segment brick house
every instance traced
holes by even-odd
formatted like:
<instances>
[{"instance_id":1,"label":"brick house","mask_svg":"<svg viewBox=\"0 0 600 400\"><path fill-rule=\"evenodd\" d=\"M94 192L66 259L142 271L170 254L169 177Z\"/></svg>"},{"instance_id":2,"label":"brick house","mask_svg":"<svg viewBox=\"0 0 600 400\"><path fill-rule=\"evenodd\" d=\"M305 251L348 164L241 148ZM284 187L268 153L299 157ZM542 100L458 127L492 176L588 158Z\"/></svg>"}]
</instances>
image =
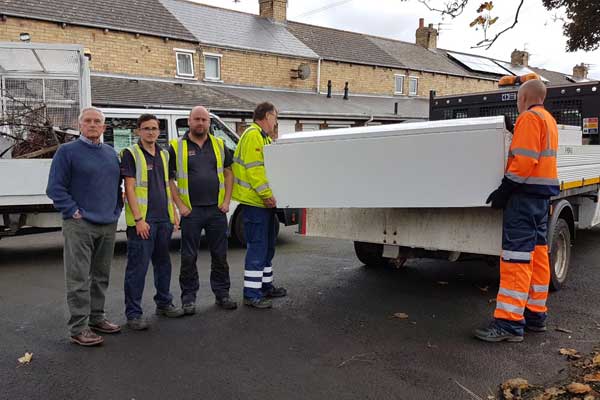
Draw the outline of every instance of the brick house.
<instances>
[{"instance_id":1,"label":"brick house","mask_svg":"<svg viewBox=\"0 0 600 400\"><path fill-rule=\"evenodd\" d=\"M239 131L243 130L256 103L266 100L274 102L280 110L280 130L284 132L332 127L427 119L429 90L435 90L440 95L493 90L500 76L531 70L539 73L552 83L565 83L570 77L564 74L532 68L528 64L528 53L514 50L511 61L504 62L437 48L438 31L421 19L415 33L415 44L363 34L286 21L287 0L259 0L260 14L256 15L178 0L0 0L0 41L18 41L21 33L29 33L33 42L81 44L89 50L91 58L93 103L98 106L112 107L187 109L196 104L205 104Z\"/></svg>"}]
</instances>

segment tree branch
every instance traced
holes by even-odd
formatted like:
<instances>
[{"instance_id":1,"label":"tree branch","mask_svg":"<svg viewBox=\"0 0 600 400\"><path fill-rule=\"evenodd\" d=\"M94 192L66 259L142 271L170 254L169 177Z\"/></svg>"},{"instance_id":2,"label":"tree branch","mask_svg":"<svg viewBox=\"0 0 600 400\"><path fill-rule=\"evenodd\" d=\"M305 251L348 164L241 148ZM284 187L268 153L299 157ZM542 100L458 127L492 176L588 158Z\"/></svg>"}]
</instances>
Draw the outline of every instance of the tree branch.
<instances>
[{"instance_id":1,"label":"tree branch","mask_svg":"<svg viewBox=\"0 0 600 400\"><path fill-rule=\"evenodd\" d=\"M485 39L470 48L484 48L489 49L500 36L509 30L513 29L517 25L520 12L525 0L521 0L519 5L516 11L514 21L512 25L506 28L498 33L491 39Z\"/></svg>"},{"instance_id":2,"label":"tree branch","mask_svg":"<svg viewBox=\"0 0 600 400\"><path fill-rule=\"evenodd\" d=\"M439 9L431 6L429 0L419 0L419 2L423 4L428 10L440 13L442 16L447 15L453 18L455 18L460 15L461 15L470 0L456 0L449 2L445 4L445 9Z\"/></svg>"}]
</instances>

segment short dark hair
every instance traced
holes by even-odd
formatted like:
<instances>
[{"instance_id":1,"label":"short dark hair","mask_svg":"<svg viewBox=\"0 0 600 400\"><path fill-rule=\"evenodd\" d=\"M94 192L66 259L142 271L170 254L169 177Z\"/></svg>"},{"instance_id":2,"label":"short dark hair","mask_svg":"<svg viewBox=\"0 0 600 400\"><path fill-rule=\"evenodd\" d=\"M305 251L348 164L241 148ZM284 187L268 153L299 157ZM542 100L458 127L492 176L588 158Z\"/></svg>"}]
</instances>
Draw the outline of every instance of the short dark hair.
<instances>
[{"instance_id":1,"label":"short dark hair","mask_svg":"<svg viewBox=\"0 0 600 400\"><path fill-rule=\"evenodd\" d=\"M160 125L159 120L155 115L146 113L139 116L137 120L137 128L140 128L143 123L152 120L156 120Z\"/></svg>"},{"instance_id":2,"label":"short dark hair","mask_svg":"<svg viewBox=\"0 0 600 400\"><path fill-rule=\"evenodd\" d=\"M272 103L268 102L261 102L263 103L258 104L255 109L253 115L253 120L255 121L262 120L266 118L267 113L271 112L275 112L277 111L275 107Z\"/></svg>"}]
</instances>

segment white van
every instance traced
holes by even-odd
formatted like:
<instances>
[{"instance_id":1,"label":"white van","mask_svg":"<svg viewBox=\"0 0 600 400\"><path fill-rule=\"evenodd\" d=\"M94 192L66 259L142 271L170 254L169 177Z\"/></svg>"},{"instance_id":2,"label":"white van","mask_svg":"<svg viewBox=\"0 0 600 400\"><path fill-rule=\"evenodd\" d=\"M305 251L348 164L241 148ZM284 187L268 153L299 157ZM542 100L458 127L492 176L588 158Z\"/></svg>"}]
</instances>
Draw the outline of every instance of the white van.
<instances>
[{"instance_id":1,"label":"white van","mask_svg":"<svg viewBox=\"0 0 600 400\"><path fill-rule=\"evenodd\" d=\"M106 116L106 130L103 137L104 142L114 147L117 152L137 142L134 132L136 128L137 118L142 114L147 113L155 115L159 120L160 133L158 142L161 147L167 149L170 141L184 135L188 129L188 120L189 110L143 109L113 108L100 108ZM239 136L233 131L217 116L211 113L211 133L215 136L223 139L227 148L233 153L239 140ZM240 243L245 244L243 225L240 204L232 200L229 213L227 214L229 227L229 236ZM119 221L119 230L125 229L124 212Z\"/></svg>"}]
</instances>

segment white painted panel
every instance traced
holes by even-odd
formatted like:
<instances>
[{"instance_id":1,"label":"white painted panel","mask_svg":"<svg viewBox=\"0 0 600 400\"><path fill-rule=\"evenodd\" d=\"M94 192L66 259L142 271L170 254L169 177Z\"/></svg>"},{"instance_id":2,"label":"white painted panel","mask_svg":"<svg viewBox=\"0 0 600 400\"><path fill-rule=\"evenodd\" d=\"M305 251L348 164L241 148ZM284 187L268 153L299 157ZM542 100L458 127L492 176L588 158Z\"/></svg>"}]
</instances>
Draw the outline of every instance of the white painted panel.
<instances>
[{"instance_id":1,"label":"white painted panel","mask_svg":"<svg viewBox=\"0 0 600 400\"><path fill-rule=\"evenodd\" d=\"M0 205L29 205L52 204L52 201L45 195L50 167L52 160L48 159L23 160L15 159L2 159L0 162L0 173L2 183L0 186Z\"/></svg>"},{"instance_id":2,"label":"white painted panel","mask_svg":"<svg viewBox=\"0 0 600 400\"><path fill-rule=\"evenodd\" d=\"M505 156L505 135L502 118L484 118L480 120L440 121L355 128L297 134L281 140L265 149L265 161L269 180L280 207L319 208L354 208L475 207L484 206L487 195L498 186L503 176Z\"/></svg>"},{"instance_id":3,"label":"white painted panel","mask_svg":"<svg viewBox=\"0 0 600 400\"><path fill-rule=\"evenodd\" d=\"M284 120L280 119L278 122L278 133L280 138L286 135L290 134L295 133L295 130L296 120Z\"/></svg>"}]
</instances>

